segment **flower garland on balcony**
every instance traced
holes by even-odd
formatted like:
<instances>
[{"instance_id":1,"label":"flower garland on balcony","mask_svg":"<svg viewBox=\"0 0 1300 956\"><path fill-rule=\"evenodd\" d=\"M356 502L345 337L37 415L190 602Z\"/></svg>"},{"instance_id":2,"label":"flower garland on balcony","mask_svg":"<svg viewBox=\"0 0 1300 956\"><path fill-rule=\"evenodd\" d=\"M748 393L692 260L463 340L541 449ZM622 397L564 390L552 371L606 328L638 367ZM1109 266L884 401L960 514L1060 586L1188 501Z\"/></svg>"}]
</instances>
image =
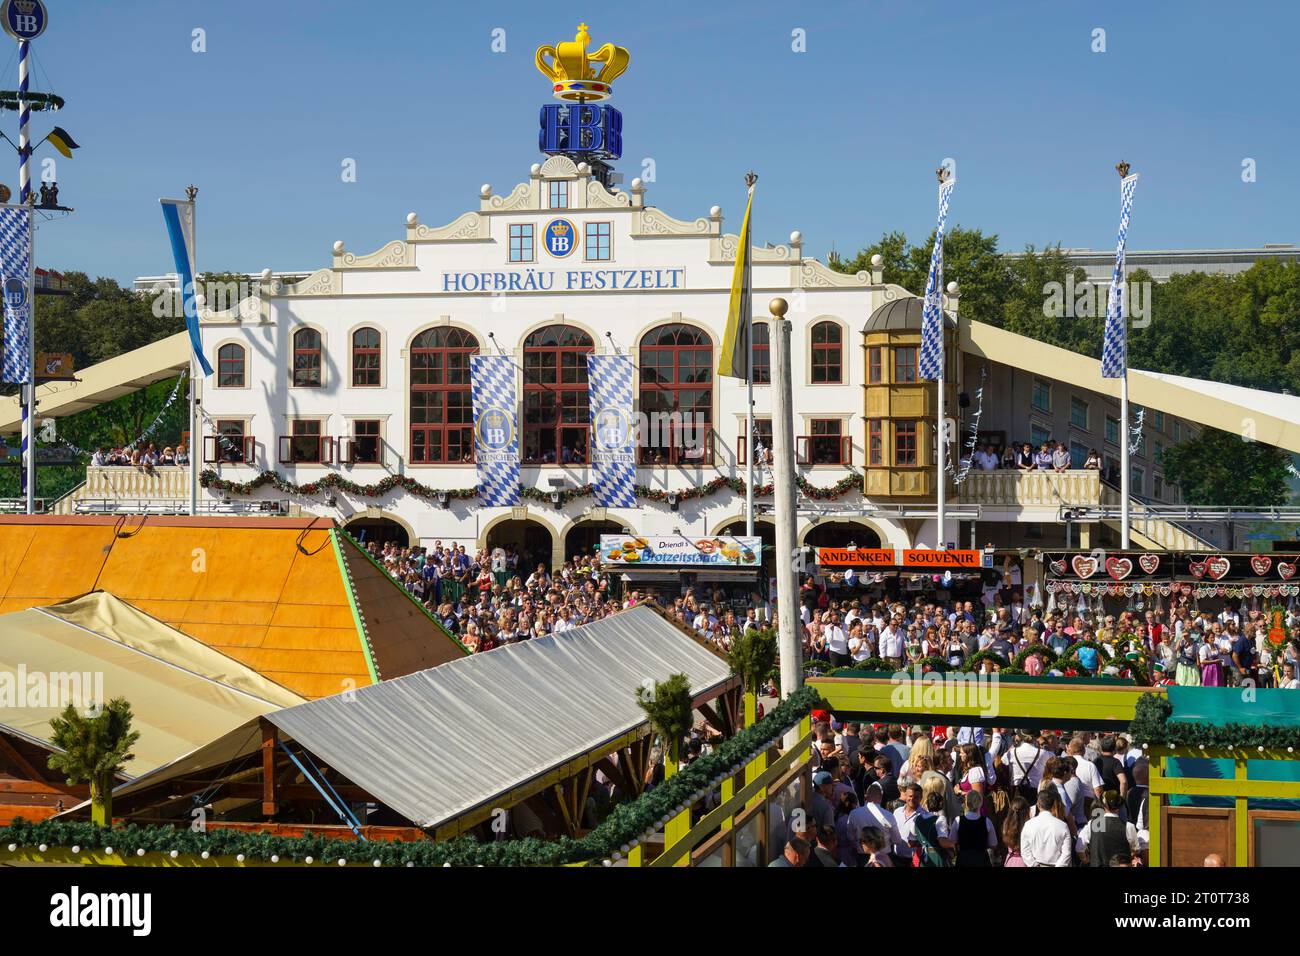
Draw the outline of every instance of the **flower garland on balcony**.
<instances>
[{"instance_id":1,"label":"flower garland on balcony","mask_svg":"<svg viewBox=\"0 0 1300 956\"><path fill-rule=\"evenodd\" d=\"M439 489L424 484L408 476L390 475L373 484L363 485L331 473L318 480L299 485L270 470L264 471L245 483L223 479L212 469L205 469L200 475L200 485L215 491L251 496L258 488L269 485L284 495L312 496L332 489L357 497L376 498L400 489L429 501L439 501L441 494L452 500L468 500L478 496L478 488ZM856 473L846 476L831 486L814 486L800 475L798 479L799 490L809 499L832 501L861 488L861 478ZM737 494L744 494L746 484L742 479L717 477L700 486L684 488L674 492L680 502L708 497L726 488ZM558 503L563 505L577 499L593 496L594 490L590 483L579 487L553 492L527 486L519 487L522 499L551 503L553 494L558 494ZM666 503L670 499L667 491L638 484L636 491L639 498L654 502ZM769 496L774 492L771 484L754 487L755 496Z\"/></svg>"}]
</instances>

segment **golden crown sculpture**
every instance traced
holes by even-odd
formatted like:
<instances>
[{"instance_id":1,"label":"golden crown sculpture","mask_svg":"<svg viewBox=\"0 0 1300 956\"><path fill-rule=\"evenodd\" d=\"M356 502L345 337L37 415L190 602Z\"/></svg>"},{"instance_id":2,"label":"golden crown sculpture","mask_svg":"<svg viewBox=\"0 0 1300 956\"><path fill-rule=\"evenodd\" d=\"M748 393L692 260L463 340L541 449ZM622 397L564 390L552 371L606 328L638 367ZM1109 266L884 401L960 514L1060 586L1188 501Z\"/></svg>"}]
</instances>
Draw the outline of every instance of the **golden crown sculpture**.
<instances>
[{"instance_id":1,"label":"golden crown sculpture","mask_svg":"<svg viewBox=\"0 0 1300 956\"><path fill-rule=\"evenodd\" d=\"M625 72L631 55L627 49L607 43L589 54L587 50L590 40L587 24L579 24L575 41L542 46L536 50L535 59L537 69L553 83L553 96L558 99L571 102L590 102L604 100L612 94L612 81ZM594 68L593 64L600 64L599 69Z\"/></svg>"},{"instance_id":2,"label":"golden crown sculpture","mask_svg":"<svg viewBox=\"0 0 1300 956\"><path fill-rule=\"evenodd\" d=\"M551 231L556 235L561 237L566 236L569 231L569 226L564 220L556 220L551 227Z\"/></svg>"}]
</instances>

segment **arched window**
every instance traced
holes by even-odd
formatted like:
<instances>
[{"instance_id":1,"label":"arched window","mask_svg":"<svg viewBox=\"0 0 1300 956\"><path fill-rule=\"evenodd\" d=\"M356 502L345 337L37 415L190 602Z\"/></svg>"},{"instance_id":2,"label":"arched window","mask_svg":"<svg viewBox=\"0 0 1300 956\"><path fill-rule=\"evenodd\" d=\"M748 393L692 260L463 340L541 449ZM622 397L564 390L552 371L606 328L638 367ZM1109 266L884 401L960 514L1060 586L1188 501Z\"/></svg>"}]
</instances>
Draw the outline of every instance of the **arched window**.
<instances>
[{"instance_id":1,"label":"arched window","mask_svg":"<svg viewBox=\"0 0 1300 956\"><path fill-rule=\"evenodd\" d=\"M246 383L246 351L242 345L232 343L221 346L218 351L218 377L217 386L224 388L244 388Z\"/></svg>"},{"instance_id":2,"label":"arched window","mask_svg":"<svg viewBox=\"0 0 1300 956\"><path fill-rule=\"evenodd\" d=\"M752 346L753 380L755 384L770 384L771 380L770 351L770 324L765 321L756 321L751 324L753 339Z\"/></svg>"},{"instance_id":3,"label":"arched window","mask_svg":"<svg viewBox=\"0 0 1300 956\"><path fill-rule=\"evenodd\" d=\"M842 330L839 324L829 321L815 323L811 330L811 381L815 384L839 383L843 382L842 365Z\"/></svg>"},{"instance_id":4,"label":"arched window","mask_svg":"<svg viewBox=\"0 0 1300 956\"><path fill-rule=\"evenodd\" d=\"M415 337L411 346L410 443L410 460L414 463L458 463L473 461L472 424L473 420L470 372L470 356L479 352L479 343L471 333L455 328L439 327L424 331Z\"/></svg>"},{"instance_id":5,"label":"arched window","mask_svg":"<svg viewBox=\"0 0 1300 956\"><path fill-rule=\"evenodd\" d=\"M712 415L713 345L707 334L699 328L679 323L672 323L653 328L641 339L639 351L640 373L640 408L649 434L641 437L641 459L643 463L697 465L712 461Z\"/></svg>"},{"instance_id":6,"label":"arched window","mask_svg":"<svg viewBox=\"0 0 1300 956\"><path fill-rule=\"evenodd\" d=\"M292 381L294 387L320 387L322 383L322 343L320 333L313 329L303 328L294 333L293 340L293 360Z\"/></svg>"},{"instance_id":7,"label":"arched window","mask_svg":"<svg viewBox=\"0 0 1300 956\"><path fill-rule=\"evenodd\" d=\"M584 462L588 460L588 427L589 423L587 357L595 348L591 337L583 331L562 325L551 325L533 332L524 341L523 361L524 375L522 460L527 463L544 464Z\"/></svg>"},{"instance_id":8,"label":"arched window","mask_svg":"<svg viewBox=\"0 0 1300 956\"><path fill-rule=\"evenodd\" d=\"M352 337L352 386L357 387L377 387L381 385L381 336L377 329L369 327L354 330Z\"/></svg>"}]
</instances>

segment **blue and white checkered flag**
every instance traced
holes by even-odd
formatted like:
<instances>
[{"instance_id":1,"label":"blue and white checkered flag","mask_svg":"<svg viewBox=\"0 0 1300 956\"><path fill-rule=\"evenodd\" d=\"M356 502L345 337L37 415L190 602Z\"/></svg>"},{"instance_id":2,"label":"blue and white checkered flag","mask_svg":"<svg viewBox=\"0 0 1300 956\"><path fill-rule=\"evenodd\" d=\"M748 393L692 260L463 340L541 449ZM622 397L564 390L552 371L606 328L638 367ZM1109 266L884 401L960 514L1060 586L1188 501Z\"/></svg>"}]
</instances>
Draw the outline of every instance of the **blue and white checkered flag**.
<instances>
[{"instance_id":1,"label":"blue and white checkered flag","mask_svg":"<svg viewBox=\"0 0 1300 956\"><path fill-rule=\"evenodd\" d=\"M589 420L591 432L592 474L593 493L597 506L636 508L636 465L634 444L636 439L632 402L632 365L627 357L620 355L601 355L589 354L587 359L589 388Z\"/></svg>"},{"instance_id":2,"label":"blue and white checkered flag","mask_svg":"<svg viewBox=\"0 0 1300 956\"><path fill-rule=\"evenodd\" d=\"M937 380L941 375L944 348L943 341L944 318L942 307L943 258L943 239L950 198L955 182L955 176L950 175L939 187L939 208L935 238L925 292L922 325L922 338L918 372L922 380Z\"/></svg>"},{"instance_id":3,"label":"blue and white checkered flag","mask_svg":"<svg viewBox=\"0 0 1300 956\"><path fill-rule=\"evenodd\" d=\"M1109 289L1104 335L1102 361L1102 376L1106 378L1122 378L1126 376L1127 366L1127 324L1124 312L1124 286L1126 241L1138 173L1123 178L1121 190L1121 213L1117 244L1116 261Z\"/></svg>"},{"instance_id":4,"label":"blue and white checkered flag","mask_svg":"<svg viewBox=\"0 0 1300 956\"><path fill-rule=\"evenodd\" d=\"M471 383L474 418L474 436L479 498L483 506L517 506L520 502L520 450L517 423L515 363L509 356L494 355L482 356L471 356Z\"/></svg>"},{"instance_id":5,"label":"blue and white checkered flag","mask_svg":"<svg viewBox=\"0 0 1300 956\"><path fill-rule=\"evenodd\" d=\"M0 284L4 299L4 343L0 375L6 383L25 383L29 381L30 289L30 266L32 210L30 206L0 205Z\"/></svg>"}]
</instances>

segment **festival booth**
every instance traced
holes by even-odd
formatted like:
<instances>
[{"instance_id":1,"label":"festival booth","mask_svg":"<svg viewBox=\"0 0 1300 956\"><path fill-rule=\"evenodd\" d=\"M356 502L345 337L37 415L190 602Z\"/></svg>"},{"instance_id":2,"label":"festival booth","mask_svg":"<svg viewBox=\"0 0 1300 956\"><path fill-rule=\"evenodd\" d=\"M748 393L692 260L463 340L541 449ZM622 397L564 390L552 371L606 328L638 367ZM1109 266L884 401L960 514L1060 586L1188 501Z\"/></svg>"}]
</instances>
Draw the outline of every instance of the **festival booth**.
<instances>
[{"instance_id":1,"label":"festival booth","mask_svg":"<svg viewBox=\"0 0 1300 956\"><path fill-rule=\"evenodd\" d=\"M1266 612L1279 607L1295 610L1300 589L1297 573L1300 555L1268 554L1114 551L1095 551L1041 552L1038 556L1043 568L1048 610L1086 609L1103 613L1153 610L1161 613L1173 602L1189 603L1191 610L1217 612L1231 602L1244 610L1257 609Z\"/></svg>"},{"instance_id":2,"label":"festival booth","mask_svg":"<svg viewBox=\"0 0 1300 956\"><path fill-rule=\"evenodd\" d=\"M1139 700L1129 731L1135 744L1143 748L1149 759L1149 795L1150 865L1200 867L1208 854L1217 853L1228 866L1300 866L1300 717L1300 694L1287 690L1256 690L1244 695L1239 688L1169 687L1167 697L1148 696Z\"/></svg>"},{"instance_id":3,"label":"festival booth","mask_svg":"<svg viewBox=\"0 0 1300 956\"><path fill-rule=\"evenodd\" d=\"M603 534L600 538L600 560L624 594L637 590L648 596L663 596L670 599L680 596L689 588L695 588L697 594L713 598L718 594L742 616L745 608L752 606L752 594L767 596L768 585L762 572L763 546L761 536L726 536L700 537L676 535Z\"/></svg>"},{"instance_id":4,"label":"festival booth","mask_svg":"<svg viewBox=\"0 0 1300 956\"><path fill-rule=\"evenodd\" d=\"M815 548L815 568L833 595L846 597L859 593L870 601L922 596L938 600L969 600L980 604L986 586L1000 582L993 550L969 550L834 548Z\"/></svg>"}]
</instances>

